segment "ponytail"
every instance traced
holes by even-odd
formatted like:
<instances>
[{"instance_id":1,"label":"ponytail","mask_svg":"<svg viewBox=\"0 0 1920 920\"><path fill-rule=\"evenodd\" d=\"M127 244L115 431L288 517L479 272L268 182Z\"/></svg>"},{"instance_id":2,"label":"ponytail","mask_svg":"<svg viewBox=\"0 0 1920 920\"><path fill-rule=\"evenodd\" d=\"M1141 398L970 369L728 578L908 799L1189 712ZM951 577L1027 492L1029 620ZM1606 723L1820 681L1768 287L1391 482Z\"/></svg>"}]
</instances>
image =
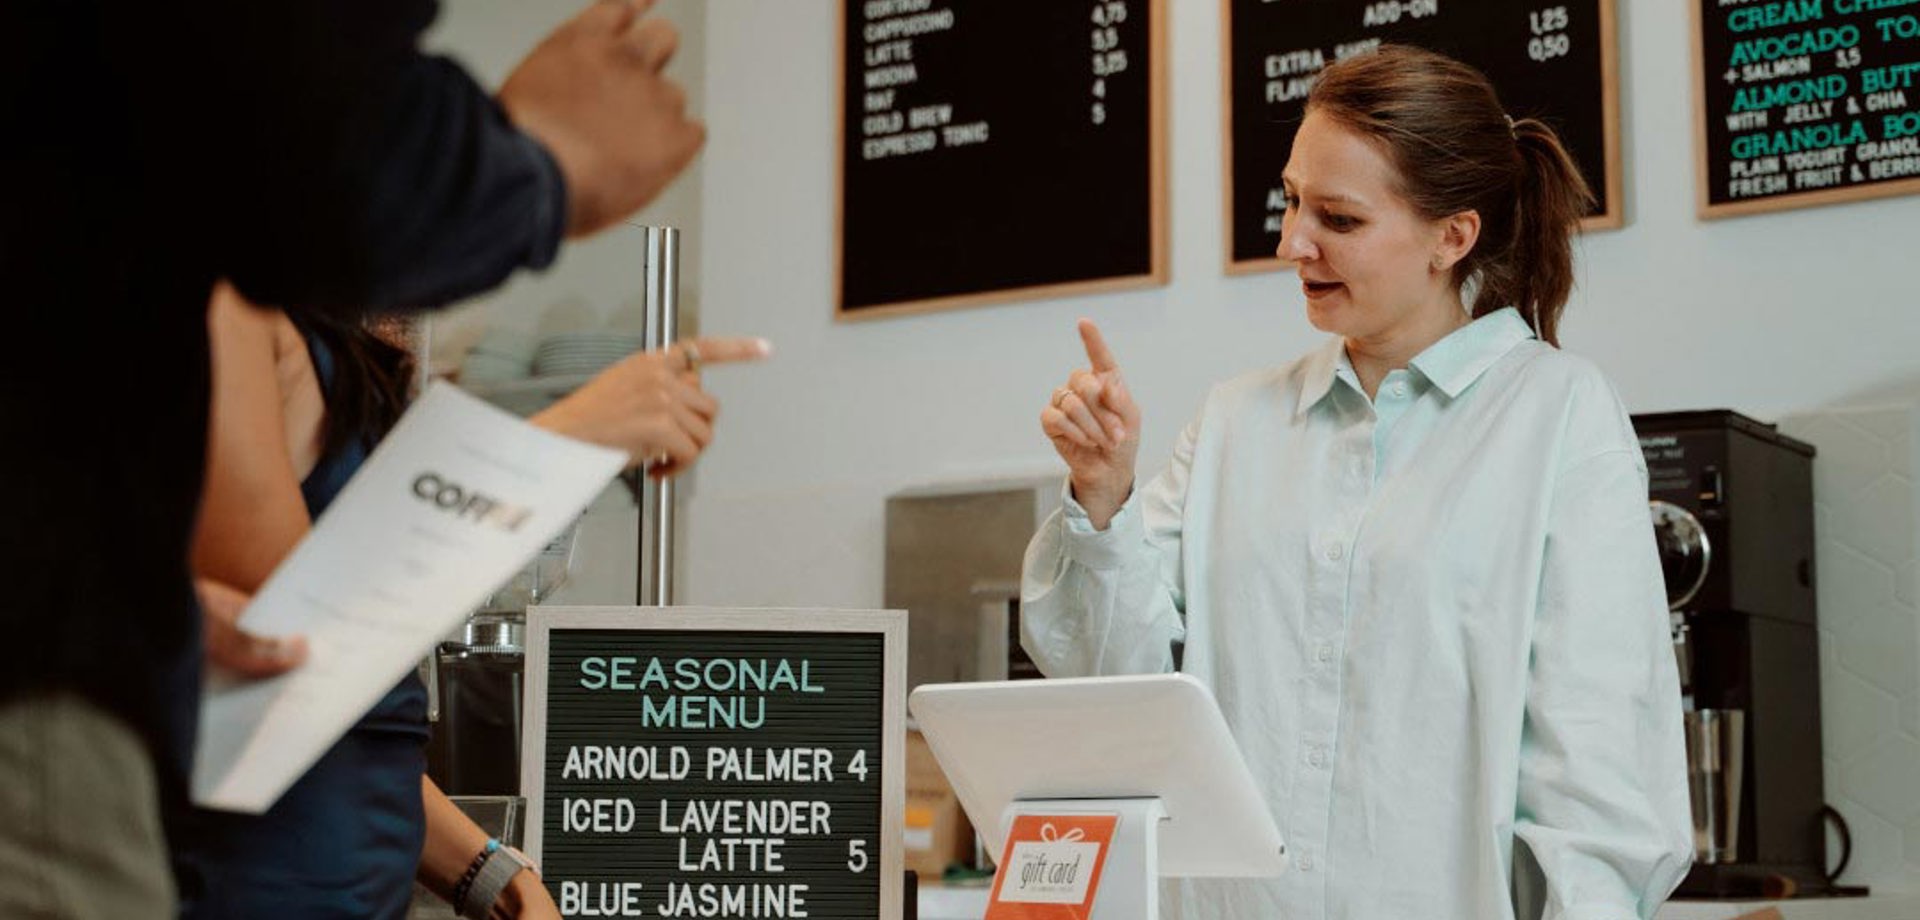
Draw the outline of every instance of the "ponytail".
<instances>
[{"instance_id":1,"label":"ponytail","mask_svg":"<svg viewBox=\"0 0 1920 920\"><path fill-rule=\"evenodd\" d=\"M1557 326L1575 281L1571 235L1594 202L1592 191L1551 127L1536 119L1522 118L1513 123L1512 133L1519 160L1513 209L1511 245L1502 252L1490 251L1478 266L1479 283L1472 310L1477 317L1510 305L1516 307L1544 342L1558 346Z\"/></svg>"}]
</instances>

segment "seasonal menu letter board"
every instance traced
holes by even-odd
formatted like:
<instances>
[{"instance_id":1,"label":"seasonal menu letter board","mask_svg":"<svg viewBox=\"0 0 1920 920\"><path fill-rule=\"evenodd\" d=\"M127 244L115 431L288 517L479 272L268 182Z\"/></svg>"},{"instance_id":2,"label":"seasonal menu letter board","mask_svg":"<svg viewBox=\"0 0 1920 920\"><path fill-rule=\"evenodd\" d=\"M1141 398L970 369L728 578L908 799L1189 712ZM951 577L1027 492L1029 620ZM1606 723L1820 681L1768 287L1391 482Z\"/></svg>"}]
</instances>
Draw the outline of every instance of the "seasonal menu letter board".
<instances>
[{"instance_id":1,"label":"seasonal menu letter board","mask_svg":"<svg viewBox=\"0 0 1920 920\"><path fill-rule=\"evenodd\" d=\"M534 608L529 623L522 791L529 804L526 845L564 917L898 918L902 912L906 616L900 611L750 611L695 608L561 608Z\"/></svg>"},{"instance_id":2,"label":"seasonal menu letter board","mask_svg":"<svg viewBox=\"0 0 1920 920\"><path fill-rule=\"evenodd\" d=\"M1920 192L1920 39L1920 0L1690 0L1693 21L1696 134L1700 215L1708 218Z\"/></svg>"},{"instance_id":3,"label":"seasonal menu letter board","mask_svg":"<svg viewBox=\"0 0 1920 920\"><path fill-rule=\"evenodd\" d=\"M1491 79L1510 117L1541 118L1558 132L1598 199L1584 226L1588 229L1619 228L1624 222L1621 182L1615 0L1397 0L1329 0L1277 3L1266 0L1223 0L1227 18L1225 49L1227 228L1229 273L1268 270L1285 266L1275 255L1284 209L1281 179L1309 92L1323 69L1336 61L1395 42L1439 51L1477 67Z\"/></svg>"},{"instance_id":4,"label":"seasonal menu letter board","mask_svg":"<svg viewBox=\"0 0 1920 920\"><path fill-rule=\"evenodd\" d=\"M941 308L1165 284L1167 278L1165 0L846 0L842 8L843 54L837 318L856 319Z\"/></svg>"}]
</instances>

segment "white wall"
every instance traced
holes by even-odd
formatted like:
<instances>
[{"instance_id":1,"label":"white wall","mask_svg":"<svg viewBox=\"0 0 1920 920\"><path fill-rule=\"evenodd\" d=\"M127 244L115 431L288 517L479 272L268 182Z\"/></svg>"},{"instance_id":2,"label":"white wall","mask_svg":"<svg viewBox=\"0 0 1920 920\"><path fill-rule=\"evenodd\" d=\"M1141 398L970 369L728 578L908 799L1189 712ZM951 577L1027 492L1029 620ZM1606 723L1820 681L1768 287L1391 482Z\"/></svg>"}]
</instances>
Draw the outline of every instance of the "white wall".
<instances>
[{"instance_id":1,"label":"white wall","mask_svg":"<svg viewBox=\"0 0 1920 920\"><path fill-rule=\"evenodd\" d=\"M1782 418L1781 429L1818 447L1814 478L1821 658L1822 750L1825 760L1826 798L1847 820L1856 850L1844 879L1881 888L1920 891L1920 562L1916 561L1916 536L1920 534L1920 410L1910 409L1825 410Z\"/></svg>"},{"instance_id":2,"label":"white wall","mask_svg":"<svg viewBox=\"0 0 1920 920\"><path fill-rule=\"evenodd\" d=\"M705 162L701 280L707 329L768 335L780 350L768 366L714 371L708 381L727 406L719 443L703 463L690 513L691 600L712 603L877 605L881 598L882 500L902 486L1055 466L1035 418L1049 392L1080 358L1072 320L1086 314L1102 322L1146 408L1143 465L1156 470L1211 380L1290 359L1316 344L1292 273L1229 278L1222 275L1219 3L1172 2L1174 283L1157 291L1022 304L851 324L832 321L837 80L835 3L828 0L715 3L708 8L707 93L711 135ZM1702 224L1695 219L1685 4L1622 0L1628 228L1584 240L1581 289L1564 325L1564 341L1607 367L1634 411L1730 406L1765 419L1804 409L1886 399L1920 388L1920 299L1910 283L1920 196Z\"/></svg>"}]
</instances>

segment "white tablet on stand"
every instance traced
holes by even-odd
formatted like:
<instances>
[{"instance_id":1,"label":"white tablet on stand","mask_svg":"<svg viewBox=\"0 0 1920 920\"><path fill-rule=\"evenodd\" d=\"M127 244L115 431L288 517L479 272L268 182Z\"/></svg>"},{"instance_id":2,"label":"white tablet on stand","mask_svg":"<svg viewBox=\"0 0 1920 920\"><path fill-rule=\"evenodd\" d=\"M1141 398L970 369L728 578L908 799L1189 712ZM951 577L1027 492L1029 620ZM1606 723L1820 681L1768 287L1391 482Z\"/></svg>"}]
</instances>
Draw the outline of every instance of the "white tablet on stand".
<instances>
[{"instance_id":1,"label":"white tablet on stand","mask_svg":"<svg viewBox=\"0 0 1920 920\"><path fill-rule=\"evenodd\" d=\"M923 686L912 693L909 707L968 815L998 857L1016 817L1022 813L1069 808L1134 816L1114 840L1095 918L1155 917L1157 877L1273 877L1285 870L1285 849L1262 790L1257 787L1208 689L1190 676L1174 674Z\"/></svg>"}]
</instances>

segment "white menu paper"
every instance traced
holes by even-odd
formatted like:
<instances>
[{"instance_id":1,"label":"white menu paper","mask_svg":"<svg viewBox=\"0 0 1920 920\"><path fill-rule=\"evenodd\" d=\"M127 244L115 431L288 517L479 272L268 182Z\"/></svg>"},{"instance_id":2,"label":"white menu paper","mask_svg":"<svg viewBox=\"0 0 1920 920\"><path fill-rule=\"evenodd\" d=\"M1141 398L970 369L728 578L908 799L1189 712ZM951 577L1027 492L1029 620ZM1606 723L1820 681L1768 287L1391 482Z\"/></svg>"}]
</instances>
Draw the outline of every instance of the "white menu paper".
<instances>
[{"instance_id":1,"label":"white menu paper","mask_svg":"<svg viewBox=\"0 0 1920 920\"><path fill-rule=\"evenodd\" d=\"M252 682L210 671L204 692L192 780L192 799L207 808L262 814L444 636L580 514L625 462L625 454L546 432L443 383L436 383L414 404L253 599L239 625L263 635L304 635L310 651L306 663L286 675Z\"/></svg>"}]
</instances>

